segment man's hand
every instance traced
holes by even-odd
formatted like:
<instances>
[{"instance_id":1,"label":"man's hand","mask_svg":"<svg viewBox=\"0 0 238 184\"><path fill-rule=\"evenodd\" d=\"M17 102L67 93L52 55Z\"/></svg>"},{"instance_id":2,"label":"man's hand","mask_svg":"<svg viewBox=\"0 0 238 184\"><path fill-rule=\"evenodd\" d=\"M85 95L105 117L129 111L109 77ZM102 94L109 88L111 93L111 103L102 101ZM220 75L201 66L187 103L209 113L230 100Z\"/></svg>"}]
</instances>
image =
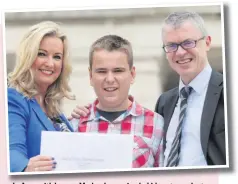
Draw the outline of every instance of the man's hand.
<instances>
[{"instance_id":1,"label":"man's hand","mask_svg":"<svg viewBox=\"0 0 238 184\"><path fill-rule=\"evenodd\" d=\"M88 115L89 111L90 104L83 106L81 106L77 105L71 114L72 115L68 118L69 120L69 121L73 119L73 118L78 119L79 119L81 115L82 116L84 117Z\"/></svg>"}]
</instances>

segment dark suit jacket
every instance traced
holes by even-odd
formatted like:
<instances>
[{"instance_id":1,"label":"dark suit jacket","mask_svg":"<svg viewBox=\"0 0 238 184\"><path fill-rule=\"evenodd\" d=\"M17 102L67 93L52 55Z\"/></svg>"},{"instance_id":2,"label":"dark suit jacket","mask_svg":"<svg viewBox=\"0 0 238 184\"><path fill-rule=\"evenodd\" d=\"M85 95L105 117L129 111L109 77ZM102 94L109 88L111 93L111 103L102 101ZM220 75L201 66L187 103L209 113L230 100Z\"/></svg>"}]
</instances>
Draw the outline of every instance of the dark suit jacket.
<instances>
[{"instance_id":1,"label":"dark suit jacket","mask_svg":"<svg viewBox=\"0 0 238 184\"><path fill-rule=\"evenodd\" d=\"M21 172L27 165L30 158L40 154L41 134L42 131L56 131L53 125L47 117L42 110L40 106L35 99L28 99L14 89L12 88L8 88L8 107L9 129L9 144L10 152L9 150L10 158L10 172ZM73 130L64 115L59 116L66 124L71 131ZM53 156L52 154L48 156Z\"/></svg>"},{"instance_id":2,"label":"dark suit jacket","mask_svg":"<svg viewBox=\"0 0 238 184\"><path fill-rule=\"evenodd\" d=\"M202 147L203 152L208 165L226 165L225 127L224 110L224 105L223 82L223 75L217 72L212 71L211 77L209 83L203 109L201 120L201 134L200 136ZM155 111L160 114L164 117L164 151L166 144L166 138L167 130L177 102L179 93L179 88L177 87L164 93L160 96L157 102Z\"/></svg>"}]
</instances>

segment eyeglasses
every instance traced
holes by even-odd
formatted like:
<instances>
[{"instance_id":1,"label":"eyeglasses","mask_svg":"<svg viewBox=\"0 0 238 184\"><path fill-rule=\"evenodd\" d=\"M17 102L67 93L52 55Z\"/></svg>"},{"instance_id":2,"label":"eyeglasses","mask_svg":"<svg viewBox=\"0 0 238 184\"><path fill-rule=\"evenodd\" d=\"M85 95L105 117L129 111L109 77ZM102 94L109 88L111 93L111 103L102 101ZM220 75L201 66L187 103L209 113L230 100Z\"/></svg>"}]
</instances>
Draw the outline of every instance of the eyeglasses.
<instances>
[{"instance_id":1,"label":"eyeglasses","mask_svg":"<svg viewBox=\"0 0 238 184\"><path fill-rule=\"evenodd\" d=\"M167 53L175 52L177 51L179 46L180 46L184 49L186 50L189 49L196 47L197 42L205 38L205 36L201 38L196 40L186 40L180 43L173 43L166 45L163 46L164 51Z\"/></svg>"}]
</instances>

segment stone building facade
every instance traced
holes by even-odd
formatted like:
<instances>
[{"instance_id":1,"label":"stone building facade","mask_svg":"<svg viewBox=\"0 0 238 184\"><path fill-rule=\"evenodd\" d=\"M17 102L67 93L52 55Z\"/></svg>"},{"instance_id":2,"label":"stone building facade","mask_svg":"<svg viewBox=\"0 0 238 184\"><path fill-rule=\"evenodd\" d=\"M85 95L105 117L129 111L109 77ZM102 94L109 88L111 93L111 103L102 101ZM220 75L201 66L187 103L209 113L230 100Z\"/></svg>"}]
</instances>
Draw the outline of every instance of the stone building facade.
<instances>
[{"instance_id":1,"label":"stone building facade","mask_svg":"<svg viewBox=\"0 0 238 184\"><path fill-rule=\"evenodd\" d=\"M73 71L70 82L73 92L76 96L78 100L74 101L64 100L63 107L64 111L68 116L76 104L84 105L92 101L95 97L94 91L89 84L88 63L89 47L98 38L107 34L117 34L127 39L132 43L134 55L134 62L137 72L136 81L132 86L130 92L136 99L140 103L146 107L153 110L157 99L162 92L175 86L178 82L178 77L169 67L162 48L161 33L161 24L163 20L169 13L182 10L195 11L201 14L204 18L208 31L212 38L212 48L209 52L209 60L212 66L218 71L222 72L223 68L223 54L222 50L223 40L223 30L221 18L221 6L197 6L195 7L164 7L142 8L114 9L76 10L33 12L13 12L5 13L5 37L7 73L11 71L15 63L15 51L22 36L29 26L44 20L49 20L59 22L67 34L69 38Z\"/></svg>"}]
</instances>

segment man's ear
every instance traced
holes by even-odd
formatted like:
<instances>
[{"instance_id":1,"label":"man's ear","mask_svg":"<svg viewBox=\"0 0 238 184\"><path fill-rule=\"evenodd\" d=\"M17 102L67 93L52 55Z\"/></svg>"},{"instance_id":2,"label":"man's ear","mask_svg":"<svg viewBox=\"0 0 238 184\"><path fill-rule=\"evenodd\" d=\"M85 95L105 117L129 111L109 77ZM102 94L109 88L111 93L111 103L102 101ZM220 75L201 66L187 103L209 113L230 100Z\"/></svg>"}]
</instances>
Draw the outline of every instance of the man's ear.
<instances>
[{"instance_id":1,"label":"man's ear","mask_svg":"<svg viewBox=\"0 0 238 184\"><path fill-rule=\"evenodd\" d=\"M133 84L135 82L136 72L135 66L134 65L131 69L131 73L132 77L131 84Z\"/></svg>"},{"instance_id":2,"label":"man's ear","mask_svg":"<svg viewBox=\"0 0 238 184\"><path fill-rule=\"evenodd\" d=\"M205 50L209 51L211 47L211 36L207 36L205 40L206 44L206 48L208 48Z\"/></svg>"},{"instance_id":3,"label":"man's ear","mask_svg":"<svg viewBox=\"0 0 238 184\"><path fill-rule=\"evenodd\" d=\"M89 76L90 81L90 85L93 86L92 81L92 70L89 66L88 68Z\"/></svg>"}]
</instances>

